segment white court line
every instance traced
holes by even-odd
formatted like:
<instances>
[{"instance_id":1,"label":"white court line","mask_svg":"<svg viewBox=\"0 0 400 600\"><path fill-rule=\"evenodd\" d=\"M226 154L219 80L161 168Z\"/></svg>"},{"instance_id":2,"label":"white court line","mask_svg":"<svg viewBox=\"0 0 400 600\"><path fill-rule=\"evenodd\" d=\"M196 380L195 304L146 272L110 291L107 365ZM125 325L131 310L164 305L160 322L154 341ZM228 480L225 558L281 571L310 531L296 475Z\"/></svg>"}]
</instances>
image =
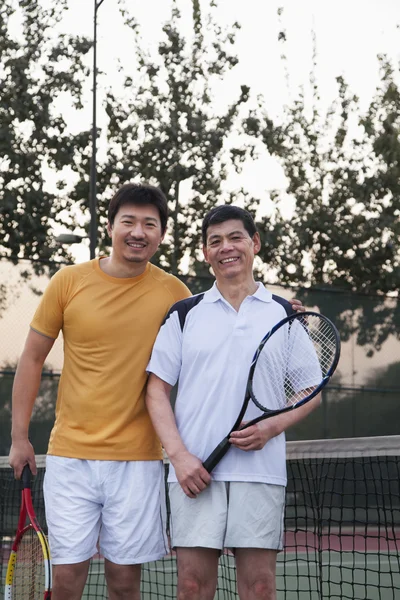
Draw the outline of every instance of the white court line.
<instances>
[{"instance_id":1,"label":"white court line","mask_svg":"<svg viewBox=\"0 0 400 600\"><path fill-rule=\"evenodd\" d=\"M307 564L303 564L298 561L294 561L289 563L277 562L277 568L281 570L291 568L301 569L302 566L308 570L313 565L320 567L339 567L350 568L357 567L364 568L364 570L369 570L368 567L372 566L376 566L381 567L386 565L390 566L391 561L387 560L361 561L335 561L323 562L321 563L308 560ZM400 575L400 573L395 573L387 572L386 575ZM383 576L386 572L381 572L375 571Z\"/></svg>"},{"instance_id":2,"label":"white court line","mask_svg":"<svg viewBox=\"0 0 400 600\"><path fill-rule=\"evenodd\" d=\"M281 571L285 569L286 570L294 569L298 570L305 569L308 571L314 566L320 568L336 567L351 568L357 567L366 569L367 571L369 566L375 566L379 567L386 566L390 566L394 561L396 567L398 563L397 555L394 552L393 557L377 560L365 560L358 556L356 560L338 561L333 561L321 562L314 560L309 556L307 558L307 562L303 564L302 560L306 561L306 554L304 554L304 559L289 561L278 560L277 565L277 569ZM171 574L176 573L176 566L165 566L163 568L147 567L147 570L153 573L158 573L156 572ZM100 569L95 571L91 568L90 575L104 575L104 569ZM400 573L386 572L381 572L375 571L381 575L400 575ZM219 570L223 569L223 565L219 565ZM233 557L230 562L234 563Z\"/></svg>"}]
</instances>

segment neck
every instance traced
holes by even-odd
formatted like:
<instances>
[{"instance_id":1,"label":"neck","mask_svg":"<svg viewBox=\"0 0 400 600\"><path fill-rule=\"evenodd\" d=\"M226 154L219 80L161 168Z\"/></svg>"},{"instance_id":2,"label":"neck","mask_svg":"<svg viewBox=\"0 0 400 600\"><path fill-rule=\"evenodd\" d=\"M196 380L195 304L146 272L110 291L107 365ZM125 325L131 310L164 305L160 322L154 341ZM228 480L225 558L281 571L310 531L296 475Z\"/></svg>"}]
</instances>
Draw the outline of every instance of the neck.
<instances>
[{"instance_id":1,"label":"neck","mask_svg":"<svg viewBox=\"0 0 400 600\"><path fill-rule=\"evenodd\" d=\"M104 258L99 261L100 269L105 273L113 277L120 278L129 278L136 277L144 273L146 269L148 263L135 263L125 262L121 264L112 256Z\"/></svg>"},{"instance_id":2,"label":"neck","mask_svg":"<svg viewBox=\"0 0 400 600\"><path fill-rule=\"evenodd\" d=\"M232 280L217 280L217 286L219 291L226 301L237 311L239 310L241 304L246 297L255 293L258 287L253 277L251 279L242 281Z\"/></svg>"}]
</instances>

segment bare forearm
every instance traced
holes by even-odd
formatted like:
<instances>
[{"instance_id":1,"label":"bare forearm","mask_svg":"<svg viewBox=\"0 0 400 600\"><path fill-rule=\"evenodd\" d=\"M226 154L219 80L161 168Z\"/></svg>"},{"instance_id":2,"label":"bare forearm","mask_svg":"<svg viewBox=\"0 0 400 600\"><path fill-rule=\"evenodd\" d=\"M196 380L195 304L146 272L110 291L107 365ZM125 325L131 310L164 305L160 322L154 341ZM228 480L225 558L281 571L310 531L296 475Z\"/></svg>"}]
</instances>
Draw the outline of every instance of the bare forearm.
<instances>
[{"instance_id":1,"label":"bare forearm","mask_svg":"<svg viewBox=\"0 0 400 600\"><path fill-rule=\"evenodd\" d=\"M321 397L320 394L308 402L304 405L293 410L269 419L273 425L276 429L276 436L286 431L304 419L320 405L320 401Z\"/></svg>"},{"instance_id":2,"label":"bare forearm","mask_svg":"<svg viewBox=\"0 0 400 600\"><path fill-rule=\"evenodd\" d=\"M211 479L209 474L204 468L200 459L189 452L182 440L178 430L173 412L170 403L170 398L171 386L153 374L149 377L146 396L146 405L155 429L168 456L175 470L176 476L185 494L191 498L195 498L209 483Z\"/></svg>"},{"instance_id":3,"label":"bare forearm","mask_svg":"<svg viewBox=\"0 0 400 600\"><path fill-rule=\"evenodd\" d=\"M19 362L15 376L12 394L12 445L10 451L9 461L14 470L15 478L20 479L24 464L29 464L32 474L37 474L34 450L28 438L29 425L35 400L39 390L42 369L45 360L54 343L54 339L45 336L31 329L28 334L24 349Z\"/></svg>"},{"instance_id":4,"label":"bare forearm","mask_svg":"<svg viewBox=\"0 0 400 600\"><path fill-rule=\"evenodd\" d=\"M247 428L232 432L230 436L231 443L240 449L246 451L262 449L269 440L279 435L305 418L320 404L320 396L317 396L303 406L283 414L263 420Z\"/></svg>"},{"instance_id":5,"label":"bare forearm","mask_svg":"<svg viewBox=\"0 0 400 600\"><path fill-rule=\"evenodd\" d=\"M35 459L34 450L28 438L29 426L34 403L39 389L41 373L43 363L31 358L28 353L23 353L21 356L14 381L12 397L12 444L9 457L10 464L14 470L15 478L20 479L24 465L29 464L32 473L36 475L37 471Z\"/></svg>"},{"instance_id":6,"label":"bare forearm","mask_svg":"<svg viewBox=\"0 0 400 600\"><path fill-rule=\"evenodd\" d=\"M29 425L35 400L39 390L43 363L30 357L25 352L21 356L17 369L14 381L12 395L12 439L15 441L28 438Z\"/></svg>"},{"instance_id":7,"label":"bare forearm","mask_svg":"<svg viewBox=\"0 0 400 600\"><path fill-rule=\"evenodd\" d=\"M146 401L146 405L156 432L169 458L173 460L174 456L180 452L187 451L179 434L174 415L170 402L170 391L171 387L166 384L164 386L150 381L147 388Z\"/></svg>"}]
</instances>

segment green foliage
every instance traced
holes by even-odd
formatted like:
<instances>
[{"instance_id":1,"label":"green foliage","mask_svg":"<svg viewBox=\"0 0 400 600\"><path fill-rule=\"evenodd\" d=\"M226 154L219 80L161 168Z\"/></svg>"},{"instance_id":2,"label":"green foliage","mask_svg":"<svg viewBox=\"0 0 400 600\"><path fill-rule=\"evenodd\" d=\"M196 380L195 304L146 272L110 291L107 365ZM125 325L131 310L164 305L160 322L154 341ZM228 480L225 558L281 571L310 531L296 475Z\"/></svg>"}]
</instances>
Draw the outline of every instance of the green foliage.
<instances>
[{"instance_id":1,"label":"green foliage","mask_svg":"<svg viewBox=\"0 0 400 600\"><path fill-rule=\"evenodd\" d=\"M287 193L294 200L295 206L292 216L285 219L277 209L273 222L268 218L261 223L265 243L263 258L279 269L280 283L320 286L328 284L353 291L386 293L397 289L400 279L399 250L395 242L400 233L399 211L400 207L400 94L387 61L381 57L382 81L366 115L360 115L357 98L352 94L343 78L338 78L338 99L324 116L315 105L311 113L307 108L303 93L286 111L284 124L276 125L265 115L258 120L253 114L246 124L248 132L261 137L271 155L277 157L288 180ZM277 206L282 198L282 192L274 191L272 197Z\"/></svg>"},{"instance_id":2,"label":"green foliage","mask_svg":"<svg viewBox=\"0 0 400 600\"><path fill-rule=\"evenodd\" d=\"M307 102L307 96L302 89L295 101L285 108L282 122L275 123L265 111L262 100L245 122L246 133L262 140L271 156L277 159L287 179L287 190L274 190L270 195L275 207L274 213L259 222L263 246L260 257L276 274L281 285L301 286L304 291L298 295L308 304L308 294L317 289L339 289L355 293L352 314L344 307L349 298L335 296L337 303L333 316L340 326L345 339L357 330L359 344L367 344L370 349L379 348L390 333L399 336L400 317L397 303L389 309L384 295L398 290L400 281L400 249L397 241L400 236L400 95L398 84L399 73L385 56L378 57L381 69L379 85L367 111L363 115L357 97L352 93L343 77L337 77L338 96L326 112L321 107L318 85L315 78L316 53L314 40L314 65L310 76L311 102ZM362 293L381 295L381 301L369 311L363 301ZM290 217L282 215L280 207L285 198L294 204Z\"/></svg>"},{"instance_id":3,"label":"green foliage","mask_svg":"<svg viewBox=\"0 0 400 600\"><path fill-rule=\"evenodd\" d=\"M234 200L222 191L229 167L239 170L244 161L253 151L250 145L226 145L230 135L239 131L239 112L249 98L249 89L242 85L237 96L220 114L216 114L212 90L215 83L222 80L236 64L238 59L232 52L238 23L228 32L223 32L212 18L214 3L210 4L207 14L201 13L199 0L193 0L193 30L191 39L185 38L181 30L181 15L174 1L170 18L163 28L163 36L158 46L158 56L152 57L143 48L137 23L125 13L126 24L131 28L136 44L138 71L136 76L125 75L125 94L121 98L110 88L107 95L106 109L109 120L107 162L100 169L99 177L100 201L100 220L105 225L110 181L113 187L132 179L146 180L160 186L170 200L171 216L168 236L156 259L160 265L178 273L186 250L190 251L190 270L204 275L205 267L196 257L200 242L200 225L203 214L224 197L228 202ZM179 194L180 183L191 179L194 192L189 202L183 202Z\"/></svg>"},{"instance_id":4,"label":"green foliage","mask_svg":"<svg viewBox=\"0 0 400 600\"><path fill-rule=\"evenodd\" d=\"M63 222L62 211L68 210L72 204L68 198L52 190L47 182L50 174L57 179L60 191L66 184L62 168L75 165L76 170L87 171L85 153L89 140L89 134L70 135L58 101L68 102L76 109L82 108L82 86L87 74L83 60L91 45L86 39L65 35L55 36L54 31L66 6L66 1L54 2L51 8L45 9L40 0L2 0L0 12L0 253L16 263L19 258L31 258L36 274L47 271L52 259L68 256L67 251L55 243L52 234L53 222Z\"/></svg>"},{"instance_id":5,"label":"green foliage","mask_svg":"<svg viewBox=\"0 0 400 600\"><path fill-rule=\"evenodd\" d=\"M262 241L260 276L265 278L265 265L272 269L281 284L303 287L302 298L307 304L312 290L332 287L354 292L383 294L398 289L399 276L400 96L397 82L398 71L381 55L381 82L367 111L361 115L359 102L342 77L338 77L338 97L327 111L322 110L315 76L316 52L310 82L312 101L310 106L303 92L286 110L283 120L278 124L266 113L262 99L257 110L248 112L249 87L241 86L232 100L225 99L225 106L216 112L213 92L238 62L234 48L237 23L224 32L214 19L215 1L191 0L193 30L190 36L182 34L182 18L175 1L155 57L146 51L140 37L140 28L127 9L120 8L135 41L137 70L123 72L124 90L120 93L110 87L106 98L108 154L98 170L99 217L102 249L109 244L105 231L107 205L114 188L129 180L146 180L160 186L170 199L171 219L166 239L155 259L160 265L177 273L188 270L190 275L208 276L208 269L199 256L202 215L218 202L238 202L256 212L258 199L250 199L243 190L229 194L224 185L230 168L240 172L245 160L255 155L255 138L263 141L270 154L279 161L289 183L286 192L271 192L276 211L259 222ZM53 34L67 2L53 2L49 10L44 9L40 1L4 0L0 10L0 192L0 252L8 256L35 259L35 270L43 273L49 260L67 256L67 250L54 244L51 233L53 222L67 220L73 204L87 212L89 192L89 132L70 135L58 100L67 97L78 110L82 105L82 86L88 74L83 60L91 45L86 39ZM348 312L347 298L336 295L335 312L328 313L338 322L345 340L357 329L359 343L378 349L389 334L400 332L398 310L384 303L367 310L359 294ZM62 169L69 165L80 179L68 198L61 193L67 182ZM292 218L285 218L279 210L281 200L288 195L294 206ZM46 184L49 168L57 176L59 192L55 193ZM193 192L188 200L179 194L183 183L191 181ZM0 311L4 305L6 285L0 283ZM284 45L288 35L281 25L279 39ZM18 36L15 32L15 18L22 22Z\"/></svg>"}]
</instances>

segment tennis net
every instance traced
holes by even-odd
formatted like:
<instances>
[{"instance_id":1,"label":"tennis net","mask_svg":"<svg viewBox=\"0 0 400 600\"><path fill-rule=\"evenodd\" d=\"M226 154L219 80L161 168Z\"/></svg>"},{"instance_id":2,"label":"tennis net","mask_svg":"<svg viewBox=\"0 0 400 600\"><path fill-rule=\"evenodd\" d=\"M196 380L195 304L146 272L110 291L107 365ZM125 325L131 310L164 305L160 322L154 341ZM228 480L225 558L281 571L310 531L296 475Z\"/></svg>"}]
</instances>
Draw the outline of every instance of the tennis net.
<instances>
[{"instance_id":1,"label":"tennis net","mask_svg":"<svg viewBox=\"0 0 400 600\"><path fill-rule=\"evenodd\" d=\"M288 481L285 526L285 551L279 554L277 584L278 600L318 600L322 599L377 600L396 600L400 595L400 436L300 442L287 442ZM8 459L0 459L0 539L1 591L4 587L5 573L12 537L17 525L20 492L8 464ZM157 599L174 599L176 595L176 559L172 554L162 560L143 566L142 595L143 600ZM219 579L216 600L233 600L237 598L233 555L226 553L220 558ZM94 557L83 599L107 599L104 577L104 565L101 557ZM37 461L40 468L33 487L34 502L40 522L45 527L42 487L44 470L44 457L38 456Z\"/></svg>"}]
</instances>

